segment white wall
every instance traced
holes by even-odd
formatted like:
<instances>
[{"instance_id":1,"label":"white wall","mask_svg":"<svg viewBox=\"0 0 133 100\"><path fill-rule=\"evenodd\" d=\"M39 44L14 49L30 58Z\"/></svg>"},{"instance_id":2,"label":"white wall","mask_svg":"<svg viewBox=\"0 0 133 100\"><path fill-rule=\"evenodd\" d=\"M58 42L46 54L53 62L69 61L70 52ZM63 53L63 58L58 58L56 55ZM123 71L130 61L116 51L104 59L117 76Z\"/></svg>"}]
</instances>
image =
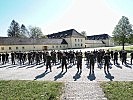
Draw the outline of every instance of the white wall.
<instances>
[{"instance_id":1,"label":"white wall","mask_svg":"<svg viewBox=\"0 0 133 100\"><path fill-rule=\"evenodd\" d=\"M38 50L43 50L44 48L44 46L46 46L48 50L57 50L64 49L68 48L68 46L63 44L64 45L5 45L7 46L1 45L0 48L0 52L5 52L18 51L25 51ZM18 49L16 49L17 46ZM4 50L1 49L4 48ZM23 49L23 47L24 47L24 48ZM54 47L54 48L53 49L53 47ZM9 49L10 48L12 49Z\"/></svg>"},{"instance_id":2,"label":"white wall","mask_svg":"<svg viewBox=\"0 0 133 100\"><path fill-rule=\"evenodd\" d=\"M84 48L85 46L85 38L81 38L72 37L68 38L65 38L65 40L66 40L68 44L68 48ZM76 39L76 40L75 41L75 39Z\"/></svg>"},{"instance_id":3,"label":"white wall","mask_svg":"<svg viewBox=\"0 0 133 100\"><path fill-rule=\"evenodd\" d=\"M85 44L86 46L86 48L90 48L93 47L91 48L96 47L104 47L106 45L104 44L103 44L101 40L86 40Z\"/></svg>"}]
</instances>

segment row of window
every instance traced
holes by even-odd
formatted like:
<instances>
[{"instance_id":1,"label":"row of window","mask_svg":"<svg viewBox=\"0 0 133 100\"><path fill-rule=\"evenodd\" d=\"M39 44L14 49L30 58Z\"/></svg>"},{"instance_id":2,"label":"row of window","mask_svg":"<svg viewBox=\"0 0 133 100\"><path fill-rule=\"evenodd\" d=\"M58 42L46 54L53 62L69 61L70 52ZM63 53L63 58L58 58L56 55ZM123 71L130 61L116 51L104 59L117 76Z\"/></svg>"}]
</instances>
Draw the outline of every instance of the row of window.
<instances>
[{"instance_id":1,"label":"row of window","mask_svg":"<svg viewBox=\"0 0 133 100\"><path fill-rule=\"evenodd\" d=\"M83 44L75 44L75 47L79 46L77 47L81 46L82 48Z\"/></svg>"},{"instance_id":2,"label":"row of window","mask_svg":"<svg viewBox=\"0 0 133 100\"><path fill-rule=\"evenodd\" d=\"M65 46L52 46L52 48L65 48Z\"/></svg>"},{"instance_id":3,"label":"row of window","mask_svg":"<svg viewBox=\"0 0 133 100\"><path fill-rule=\"evenodd\" d=\"M4 50L4 47L1 47L1 50ZM9 47L9 50L12 50L12 47ZM16 47L16 51L17 50L20 48ZM26 48L22 47L23 50Z\"/></svg>"},{"instance_id":4,"label":"row of window","mask_svg":"<svg viewBox=\"0 0 133 100\"><path fill-rule=\"evenodd\" d=\"M82 42L82 39L75 39L75 42Z\"/></svg>"}]
</instances>

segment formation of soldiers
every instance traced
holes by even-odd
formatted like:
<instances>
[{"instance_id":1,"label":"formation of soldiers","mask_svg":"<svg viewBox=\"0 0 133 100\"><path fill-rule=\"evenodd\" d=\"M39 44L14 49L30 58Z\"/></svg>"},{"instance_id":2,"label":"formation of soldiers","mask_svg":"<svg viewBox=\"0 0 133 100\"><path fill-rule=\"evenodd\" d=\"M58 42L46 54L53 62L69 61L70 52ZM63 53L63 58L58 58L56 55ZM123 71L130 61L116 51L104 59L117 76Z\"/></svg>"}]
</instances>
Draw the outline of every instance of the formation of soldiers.
<instances>
[{"instance_id":1,"label":"formation of soldiers","mask_svg":"<svg viewBox=\"0 0 133 100\"><path fill-rule=\"evenodd\" d=\"M109 72L109 65L111 64L110 60L112 60L114 65L117 65L118 63L118 58L120 58L122 65L125 64L126 66L127 62L127 52L123 50L118 52L117 50L113 51L108 51L110 50L105 51L104 49L99 49L101 50L88 51L84 52L84 53L80 51L76 51L76 52L69 50L71 51L58 51L56 52L55 50L49 51L36 51L26 52L22 52L0 53L0 63L4 64L9 63L9 57L11 58L11 62L14 66L16 63L20 63L18 64L23 65L27 63L28 61L28 65L30 65L34 64L39 65L43 63L46 67L46 72L49 68L51 72L52 70L51 65L61 64L62 70L62 71L66 70L67 73L67 65L70 64L73 66L73 65L77 65L77 69L78 71L82 71L82 63L83 57L86 62L87 66L89 66L90 70L90 74L93 74L94 72L94 66L97 61L98 67L104 64L104 71L107 72L105 71ZM132 64L133 56L133 52L130 53L131 60L131 64Z\"/></svg>"}]
</instances>

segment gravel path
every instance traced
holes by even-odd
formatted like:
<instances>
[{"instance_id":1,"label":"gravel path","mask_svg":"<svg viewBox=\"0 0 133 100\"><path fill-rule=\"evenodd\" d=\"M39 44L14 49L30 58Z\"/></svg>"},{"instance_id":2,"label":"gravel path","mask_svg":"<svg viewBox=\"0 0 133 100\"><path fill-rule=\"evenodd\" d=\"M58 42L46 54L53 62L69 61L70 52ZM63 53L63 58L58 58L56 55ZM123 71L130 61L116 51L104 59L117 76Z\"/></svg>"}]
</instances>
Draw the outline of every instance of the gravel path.
<instances>
[{"instance_id":1,"label":"gravel path","mask_svg":"<svg viewBox=\"0 0 133 100\"><path fill-rule=\"evenodd\" d=\"M104 96L104 94L101 88L100 87L98 82L69 82L65 83L65 89L64 93L62 97L62 100L107 100Z\"/></svg>"}]
</instances>

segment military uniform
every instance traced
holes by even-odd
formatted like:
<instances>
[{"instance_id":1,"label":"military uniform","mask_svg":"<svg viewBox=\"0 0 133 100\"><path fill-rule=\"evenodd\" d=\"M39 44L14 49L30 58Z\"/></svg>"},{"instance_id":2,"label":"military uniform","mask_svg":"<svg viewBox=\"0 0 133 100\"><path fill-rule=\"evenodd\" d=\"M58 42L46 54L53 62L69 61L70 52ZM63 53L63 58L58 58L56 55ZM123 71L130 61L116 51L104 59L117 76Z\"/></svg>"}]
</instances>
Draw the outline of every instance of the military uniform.
<instances>
[{"instance_id":1,"label":"military uniform","mask_svg":"<svg viewBox=\"0 0 133 100\"><path fill-rule=\"evenodd\" d=\"M52 71L51 68L51 59L52 59L50 55L48 54L50 53L47 53L46 60L46 71L47 71L49 67L50 71Z\"/></svg>"},{"instance_id":2,"label":"military uniform","mask_svg":"<svg viewBox=\"0 0 133 100\"><path fill-rule=\"evenodd\" d=\"M94 73L94 68L95 60L93 52L91 52L89 56L90 56L90 74L93 73Z\"/></svg>"},{"instance_id":3,"label":"military uniform","mask_svg":"<svg viewBox=\"0 0 133 100\"><path fill-rule=\"evenodd\" d=\"M3 52L2 54L2 64L5 64L5 58L6 56Z\"/></svg>"},{"instance_id":4,"label":"military uniform","mask_svg":"<svg viewBox=\"0 0 133 100\"><path fill-rule=\"evenodd\" d=\"M62 68L62 73L65 65L66 73L67 71L67 57L65 53L63 53L62 58L62 66L61 64Z\"/></svg>"},{"instance_id":5,"label":"military uniform","mask_svg":"<svg viewBox=\"0 0 133 100\"><path fill-rule=\"evenodd\" d=\"M117 64L118 64L118 52L116 50L114 53L114 65Z\"/></svg>"},{"instance_id":6,"label":"military uniform","mask_svg":"<svg viewBox=\"0 0 133 100\"><path fill-rule=\"evenodd\" d=\"M122 66L124 62L126 66L127 53L128 52L124 51L122 53Z\"/></svg>"},{"instance_id":7,"label":"military uniform","mask_svg":"<svg viewBox=\"0 0 133 100\"><path fill-rule=\"evenodd\" d=\"M79 52L77 55L77 68L79 72L79 68L81 72L82 70L82 53Z\"/></svg>"},{"instance_id":8,"label":"military uniform","mask_svg":"<svg viewBox=\"0 0 133 100\"><path fill-rule=\"evenodd\" d=\"M11 61L14 66L15 64L15 53L13 51L11 54Z\"/></svg>"},{"instance_id":9,"label":"military uniform","mask_svg":"<svg viewBox=\"0 0 133 100\"><path fill-rule=\"evenodd\" d=\"M105 63L104 64L104 70L106 73L106 68L109 73L109 66L110 60L110 56L106 53L104 56Z\"/></svg>"}]
</instances>

